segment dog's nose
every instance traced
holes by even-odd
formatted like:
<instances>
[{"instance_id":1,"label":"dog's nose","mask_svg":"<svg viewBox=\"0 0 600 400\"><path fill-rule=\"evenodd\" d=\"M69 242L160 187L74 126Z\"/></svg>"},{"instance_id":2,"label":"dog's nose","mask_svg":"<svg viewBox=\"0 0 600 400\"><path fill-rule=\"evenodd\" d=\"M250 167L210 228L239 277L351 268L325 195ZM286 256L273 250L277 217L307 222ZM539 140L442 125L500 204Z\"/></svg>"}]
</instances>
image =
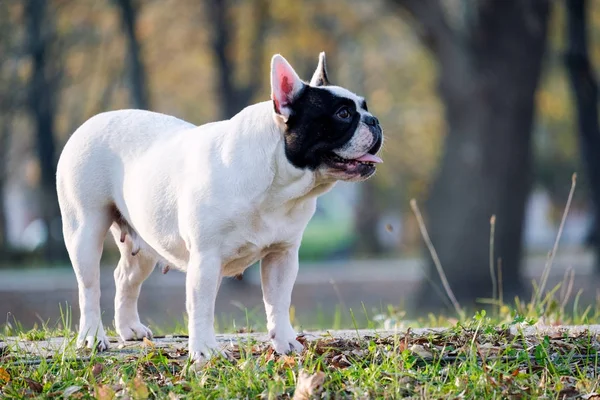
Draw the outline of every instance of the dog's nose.
<instances>
[{"instance_id":1,"label":"dog's nose","mask_svg":"<svg viewBox=\"0 0 600 400\"><path fill-rule=\"evenodd\" d=\"M372 126L377 126L379 123L378 119L376 117L372 116L365 116L364 121L367 125Z\"/></svg>"}]
</instances>

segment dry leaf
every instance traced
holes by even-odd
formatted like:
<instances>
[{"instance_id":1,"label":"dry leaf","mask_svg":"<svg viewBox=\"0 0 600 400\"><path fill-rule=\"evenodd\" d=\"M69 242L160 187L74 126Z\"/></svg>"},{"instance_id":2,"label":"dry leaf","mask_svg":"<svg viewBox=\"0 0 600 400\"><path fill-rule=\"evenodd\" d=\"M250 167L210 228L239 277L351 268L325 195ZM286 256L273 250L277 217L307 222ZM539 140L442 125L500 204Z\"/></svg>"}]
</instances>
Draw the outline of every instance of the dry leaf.
<instances>
[{"instance_id":1,"label":"dry leaf","mask_svg":"<svg viewBox=\"0 0 600 400\"><path fill-rule=\"evenodd\" d=\"M113 400L115 397L115 391L108 385L100 385L96 387L95 392L95 398L98 400Z\"/></svg>"},{"instance_id":2,"label":"dry leaf","mask_svg":"<svg viewBox=\"0 0 600 400\"><path fill-rule=\"evenodd\" d=\"M99 363L97 363L93 366L92 371L92 373L94 377L96 377L101 373L103 369L103 365Z\"/></svg>"},{"instance_id":3,"label":"dry leaf","mask_svg":"<svg viewBox=\"0 0 600 400\"><path fill-rule=\"evenodd\" d=\"M297 341L301 343L304 347L307 347L307 341L305 336L303 335L298 335L296 338Z\"/></svg>"},{"instance_id":4,"label":"dry leaf","mask_svg":"<svg viewBox=\"0 0 600 400\"><path fill-rule=\"evenodd\" d=\"M600 400L600 393L593 392L582 396L580 397L584 400Z\"/></svg>"},{"instance_id":5,"label":"dry leaf","mask_svg":"<svg viewBox=\"0 0 600 400\"><path fill-rule=\"evenodd\" d=\"M155 346L155 344L150 340L146 337L145 338L144 336L142 341L144 346L154 348Z\"/></svg>"},{"instance_id":6,"label":"dry leaf","mask_svg":"<svg viewBox=\"0 0 600 400\"><path fill-rule=\"evenodd\" d=\"M2 380L6 382L10 382L10 375L4 368L0 367L0 380Z\"/></svg>"},{"instance_id":7,"label":"dry leaf","mask_svg":"<svg viewBox=\"0 0 600 400\"><path fill-rule=\"evenodd\" d=\"M24 380L32 391L36 393L41 393L43 390L43 385L38 382L34 380L27 378L23 378Z\"/></svg>"},{"instance_id":8,"label":"dry leaf","mask_svg":"<svg viewBox=\"0 0 600 400\"><path fill-rule=\"evenodd\" d=\"M344 354L338 354L331 359L331 364L333 367L340 368L345 368L351 365L351 363Z\"/></svg>"},{"instance_id":9,"label":"dry leaf","mask_svg":"<svg viewBox=\"0 0 600 400\"><path fill-rule=\"evenodd\" d=\"M78 386L75 385L67 387L63 392L62 395L64 399L67 399L72 395L77 392L81 389L81 386Z\"/></svg>"},{"instance_id":10,"label":"dry leaf","mask_svg":"<svg viewBox=\"0 0 600 400\"><path fill-rule=\"evenodd\" d=\"M145 383L141 377L137 376L138 377L134 378L133 383L131 387L131 395L133 399L136 399L143 400L147 399L149 395L149 391L146 384Z\"/></svg>"},{"instance_id":11,"label":"dry leaf","mask_svg":"<svg viewBox=\"0 0 600 400\"><path fill-rule=\"evenodd\" d=\"M280 358L283 362L283 366L291 368L292 367L296 365L296 361L294 357L292 356L284 355Z\"/></svg>"},{"instance_id":12,"label":"dry leaf","mask_svg":"<svg viewBox=\"0 0 600 400\"><path fill-rule=\"evenodd\" d=\"M351 354L354 356L361 358L368 354L368 351L363 349L355 349L351 351Z\"/></svg>"},{"instance_id":13,"label":"dry leaf","mask_svg":"<svg viewBox=\"0 0 600 400\"><path fill-rule=\"evenodd\" d=\"M299 373L296 386L296 389L294 393L293 400L307 400L321 393L323 386L325 375L323 372L319 371L314 374L310 375L303 370L302 369Z\"/></svg>"},{"instance_id":14,"label":"dry leaf","mask_svg":"<svg viewBox=\"0 0 600 400\"><path fill-rule=\"evenodd\" d=\"M412 352L423 358L432 358L433 354L429 351L424 348L424 346L418 344L414 344L408 349Z\"/></svg>"}]
</instances>

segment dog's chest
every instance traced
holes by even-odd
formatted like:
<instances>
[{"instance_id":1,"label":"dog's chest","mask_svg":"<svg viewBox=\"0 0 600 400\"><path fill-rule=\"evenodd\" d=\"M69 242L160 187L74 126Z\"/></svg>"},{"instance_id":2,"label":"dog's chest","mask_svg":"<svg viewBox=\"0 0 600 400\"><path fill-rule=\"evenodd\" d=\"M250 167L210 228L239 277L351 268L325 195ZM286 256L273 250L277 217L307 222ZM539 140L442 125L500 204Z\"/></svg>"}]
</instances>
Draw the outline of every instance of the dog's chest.
<instances>
[{"instance_id":1,"label":"dog's chest","mask_svg":"<svg viewBox=\"0 0 600 400\"><path fill-rule=\"evenodd\" d=\"M248 267L271 253L284 251L296 245L301 238L302 233L314 211L313 202L288 209L283 208L271 210L257 210L246 215L244 219L238 220L234 229L226 238L223 248L223 265L222 270L224 276L234 276L240 274Z\"/></svg>"}]
</instances>

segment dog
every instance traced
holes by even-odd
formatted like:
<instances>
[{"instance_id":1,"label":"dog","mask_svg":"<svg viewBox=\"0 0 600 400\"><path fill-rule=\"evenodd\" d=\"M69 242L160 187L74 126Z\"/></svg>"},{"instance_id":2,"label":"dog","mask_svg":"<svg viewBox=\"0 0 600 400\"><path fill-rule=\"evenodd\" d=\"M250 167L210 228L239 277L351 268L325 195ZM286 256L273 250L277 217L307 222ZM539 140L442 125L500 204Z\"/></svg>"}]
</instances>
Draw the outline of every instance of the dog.
<instances>
[{"instance_id":1,"label":"dog","mask_svg":"<svg viewBox=\"0 0 600 400\"><path fill-rule=\"evenodd\" d=\"M78 282L80 321L77 342L79 346L106 350L109 344L101 319L99 265L105 237L109 229L120 250L120 260L114 274L116 293L114 302L116 331L122 340L150 338L153 332L140 322L137 303L142 283L157 265L186 272L186 310L189 317L189 356L197 362L219 352L214 330L215 301L222 278L239 275L249 266L260 260L262 288L269 334L274 350L279 354L303 350L289 319L291 296L298 269L298 252L303 232L315 210L317 197L331 189L337 181L363 181L375 173L383 140L383 132L378 120L368 111L365 99L344 88L329 84L325 55L321 53L316 71L309 83L302 81L287 60L277 53L271 60L271 100L249 106L230 119L197 126L171 116L142 110L119 110L94 115L74 132L63 149L57 168L57 189L66 247Z\"/></svg>"}]
</instances>

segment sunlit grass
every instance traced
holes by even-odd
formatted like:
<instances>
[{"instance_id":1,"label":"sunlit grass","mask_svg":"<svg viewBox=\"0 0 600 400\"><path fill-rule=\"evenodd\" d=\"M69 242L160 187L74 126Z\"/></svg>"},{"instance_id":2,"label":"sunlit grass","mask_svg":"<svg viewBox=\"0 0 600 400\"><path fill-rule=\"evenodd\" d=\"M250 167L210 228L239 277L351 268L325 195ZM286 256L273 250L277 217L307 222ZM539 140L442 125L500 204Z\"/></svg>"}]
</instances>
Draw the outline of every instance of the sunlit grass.
<instances>
[{"instance_id":1,"label":"sunlit grass","mask_svg":"<svg viewBox=\"0 0 600 400\"><path fill-rule=\"evenodd\" d=\"M288 398L294 395L300 370L311 374L321 371L325 374L322 394L330 398L455 398L461 395L466 398L542 397L559 398L592 393L597 390L599 345L596 337L586 331L572 338L565 335L526 336L519 333L522 328L536 324L590 324L600 322L597 306L579 310L577 304L568 309L560 297L560 284L534 303L518 301L467 316L441 317L433 314L410 322L411 328L422 326L443 326L445 331L416 334L378 335L337 338L335 332L316 341L307 341L305 350L301 355L281 356L275 355L268 344L248 340L229 347L231 358L215 358L201 368L193 368L188 361L186 348L155 348L150 345L140 346L135 354L118 356L114 353L94 353L76 349L69 311L52 327L48 324L25 331L16 322L0 336L0 341L10 336L31 342L58 336L67 338L67 344L48 359L33 359L12 344L0 352L0 398L54 397L95 398L107 399L127 396L131 398ZM373 327L380 329L403 320L403 312L392 306L384 313L367 319ZM185 324L177 323L167 329L156 329L156 334L186 333ZM231 330L250 331L244 325ZM322 329L332 329L325 320ZM250 312L246 322L252 326ZM356 313L338 308L341 312Z\"/></svg>"}]
</instances>

